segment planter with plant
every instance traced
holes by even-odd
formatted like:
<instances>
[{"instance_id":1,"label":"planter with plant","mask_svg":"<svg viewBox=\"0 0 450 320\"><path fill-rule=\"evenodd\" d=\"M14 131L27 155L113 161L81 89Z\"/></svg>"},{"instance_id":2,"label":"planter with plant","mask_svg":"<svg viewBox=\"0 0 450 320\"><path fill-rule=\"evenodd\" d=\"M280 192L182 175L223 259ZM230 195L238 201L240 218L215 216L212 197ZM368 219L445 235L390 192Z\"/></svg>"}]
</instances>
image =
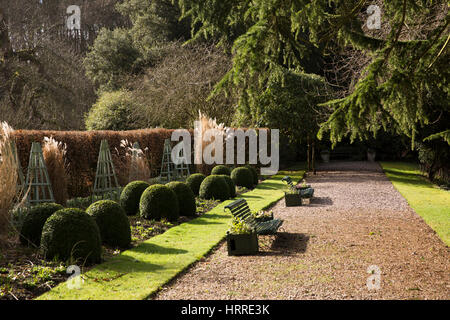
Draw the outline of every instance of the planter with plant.
<instances>
[{"instance_id":1,"label":"planter with plant","mask_svg":"<svg viewBox=\"0 0 450 320\"><path fill-rule=\"evenodd\" d=\"M310 185L305 182L307 181L303 179L301 184L299 185L301 186L297 186L298 191L299 190L303 190L311 188L311 185Z\"/></svg>"},{"instance_id":2,"label":"planter with plant","mask_svg":"<svg viewBox=\"0 0 450 320\"><path fill-rule=\"evenodd\" d=\"M323 162L327 162L326 163L330 161L330 151L328 150L322 150L320 153L321 157Z\"/></svg>"},{"instance_id":3,"label":"planter with plant","mask_svg":"<svg viewBox=\"0 0 450 320\"><path fill-rule=\"evenodd\" d=\"M375 162L376 154L376 150L372 148L368 148L367 151L367 157L368 161L373 162Z\"/></svg>"},{"instance_id":4,"label":"planter with plant","mask_svg":"<svg viewBox=\"0 0 450 320\"><path fill-rule=\"evenodd\" d=\"M252 214L253 218L254 216L255 221L259 222L263 222L273 220L273 211L271 211L267 212L262 210L260 211L253 211Z\"/></svg>"},{"instance_id":5,"label":"planter with plant","mask_svg":"<svg viewBox=\"0 0 450 320\"><path fill-rule=\"evenodd\" d=\"M256 254L259 249L258 244L258 240L257 236L256 231L249 226L243 221L239 218L233 217L230 228L227 232L227 243L228 255L247 255Z\"/></svg>"},{"instance_id":6,"label":"planter with plant","mask_svg":"<svg viewBox=\"0 0 450 320\"><path fill-rule=\"evenodd\" d=\"M300 191L294 190L288 189L290 190L285 191L285 205L286 207L301 206L302 204L302 197Z\"/></svg>"}]
</instances>

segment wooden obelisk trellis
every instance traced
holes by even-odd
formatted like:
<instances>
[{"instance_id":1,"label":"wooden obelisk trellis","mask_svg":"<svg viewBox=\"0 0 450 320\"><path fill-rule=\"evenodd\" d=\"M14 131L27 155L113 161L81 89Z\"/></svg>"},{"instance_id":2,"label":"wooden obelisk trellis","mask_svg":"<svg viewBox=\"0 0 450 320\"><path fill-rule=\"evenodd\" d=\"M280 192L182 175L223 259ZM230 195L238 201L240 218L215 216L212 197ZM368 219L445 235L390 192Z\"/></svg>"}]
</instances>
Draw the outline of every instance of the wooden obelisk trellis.
<instances>
[{"instance_id":1,"label":"wooden obelisk trellis","mask_svg":"<svg viewBox=\"0 0 450 320\"><path fill-rule=\"evenodd\" d=\"M102 198L106 198L114 200L117 200L120 195L121 188L119 186L112 159L111 154L107 140L102 140L101 143L97 165L93 194Z\"/></svg>"},{"instance_id":2,"label":"wooden obelisk trellis","mask_svg":"<svg viewBox=\"0 0 450 320\"><path fill-rule=\"evenodd\" d=\"M161 170L159 178L161 182L169 182L177 179L177 173L175 169L175 165L172 160L171 157L172 147L171 149L170 139L166 139L164 143L163 155L161 167Z\"/></svg>"},{"instance_id":3,"label":"wooden obelisk trellis","mask_svg":"<svg viewBox=\"0 0 450 320\"><path fill-rule=\"evenodd\" d=\"M31 205L48 202L55 202L51 184L48 173L45 163L43 155L41 146L39 142L33 142L32 144L29 161L26 179L25 182L25 186L29 187L29 189L27 197L28 201Z\"/></svg>"}]
</instances>

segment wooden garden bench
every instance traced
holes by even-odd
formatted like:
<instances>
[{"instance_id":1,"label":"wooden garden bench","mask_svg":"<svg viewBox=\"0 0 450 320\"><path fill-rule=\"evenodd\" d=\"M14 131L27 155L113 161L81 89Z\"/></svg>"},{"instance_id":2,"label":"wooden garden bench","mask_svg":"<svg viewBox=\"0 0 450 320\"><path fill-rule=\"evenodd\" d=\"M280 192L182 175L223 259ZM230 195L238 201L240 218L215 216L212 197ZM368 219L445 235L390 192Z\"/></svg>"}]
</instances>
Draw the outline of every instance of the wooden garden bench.
<instances>
[{"instance_id":1,"label":"wooden garden bench","mask_svg":"<svg viewBox=\"0 0 450 320\"><path fill-rule=\"evenodd\" d=\"M299 192L303 198L312 198L314 193L314 189L309 186L305 188L305 187L298 186L294 185L294 184L290 176L286 176L282 178L282 181L286 182L291 189L292 190Z\"/></svg>"},{"instance_id":2,"label":"wooden garden bench","mask_svg":"<svg viewBox=\"0 0 450 320\"><path fill-rule=\"evenodd\" d=\"M234 217L236 217L242 220L252 228L255 230L258 235L271 235L276 234L283 222L283 220L279 219L275 219L268 221L260 222L255 220L251 213L251 211L246 200L244 199L239 199L224 207L228 209Z\"/></svg>"}]
</instances>

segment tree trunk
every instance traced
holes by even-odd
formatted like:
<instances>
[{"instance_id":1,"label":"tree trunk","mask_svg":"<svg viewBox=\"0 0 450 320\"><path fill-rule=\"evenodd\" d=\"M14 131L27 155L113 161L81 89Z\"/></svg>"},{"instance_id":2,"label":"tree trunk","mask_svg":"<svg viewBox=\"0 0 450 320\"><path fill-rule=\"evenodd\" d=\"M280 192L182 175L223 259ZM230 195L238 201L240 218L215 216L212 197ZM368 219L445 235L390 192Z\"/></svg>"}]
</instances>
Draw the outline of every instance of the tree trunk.
<instances>
[{"instance_id":1,"label":"tree trunk","mask_svg":"<svg viewBox=\"0 0 450 320\"><path fill-rule=\"evenodd\" d=\"M312 144L312 160L311 158L312 166L312 170L315 176L316 172L315 163L315 141L313 141Z\"/></svg>"},{"instance_id":2,"label":"tree trunk","mask_svg":"<svg viewBox=\"0 0 450 320\"><path fill-rule=\"evenodd\" d=\"M311 171L311 167L310 154L310 138L308 135L307 140L307 170L308 172Z\"/></svg>"},{"instance_id":3,"label":"tree trunk","mask_svg":"<svg viewBox=\"0 0 450 320\"><path fill-rule=\"evenodd\" d=\"M2 8L0 8L0 59L5 61L7 57L12 51L9 35L8 21L5 10Z\"/></svg>"}]
</instances>

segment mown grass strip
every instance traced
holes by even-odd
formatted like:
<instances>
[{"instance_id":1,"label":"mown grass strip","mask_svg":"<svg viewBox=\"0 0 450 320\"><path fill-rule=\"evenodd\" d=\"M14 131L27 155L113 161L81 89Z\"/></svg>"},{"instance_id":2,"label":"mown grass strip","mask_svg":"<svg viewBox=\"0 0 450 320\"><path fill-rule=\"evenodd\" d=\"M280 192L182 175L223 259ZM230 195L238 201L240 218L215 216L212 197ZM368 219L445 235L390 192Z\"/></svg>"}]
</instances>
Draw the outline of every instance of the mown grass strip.
<instances>
[{"instance_id":1,"label":"mown grass strip","mask_svg":"<svg viewBox=\"0 0 450 320\"><path fill-rule=\"evenodd\" d=\"M233 200L229 200L220 204L203 216L170 229L163 234L154 237L134 248L126 251L104 263L98 265L83 275L84 280L79 289L69 288L67 283L63 283L37 298L38 300L93 299L97 300L106 299L114 299L139 300L147 298L178 274L207 254L225 237L229 224L231 216L224 211L224 206ZM283 171L259 184L255 189L242 195L248 202L251 210L263 210L281 199L284 195L284 184L280 178L289 173L295 182L303 177L304 171Z\"/></svg>"},{"instance_id":2,"label":"mown grass strip","mask_svg":"<svg viewBox=\"0 0 450 320\"><path fill-rule=\"evenodd\" d=\"M394 186L402 195L406 199L409 204L439 236L447 246L450 246L450 192L441 189L429 182L422 176L416 164L409 163L385 162L380 162L381 165L386 175L390 179Z\"/></svg>"}]
</instances>

